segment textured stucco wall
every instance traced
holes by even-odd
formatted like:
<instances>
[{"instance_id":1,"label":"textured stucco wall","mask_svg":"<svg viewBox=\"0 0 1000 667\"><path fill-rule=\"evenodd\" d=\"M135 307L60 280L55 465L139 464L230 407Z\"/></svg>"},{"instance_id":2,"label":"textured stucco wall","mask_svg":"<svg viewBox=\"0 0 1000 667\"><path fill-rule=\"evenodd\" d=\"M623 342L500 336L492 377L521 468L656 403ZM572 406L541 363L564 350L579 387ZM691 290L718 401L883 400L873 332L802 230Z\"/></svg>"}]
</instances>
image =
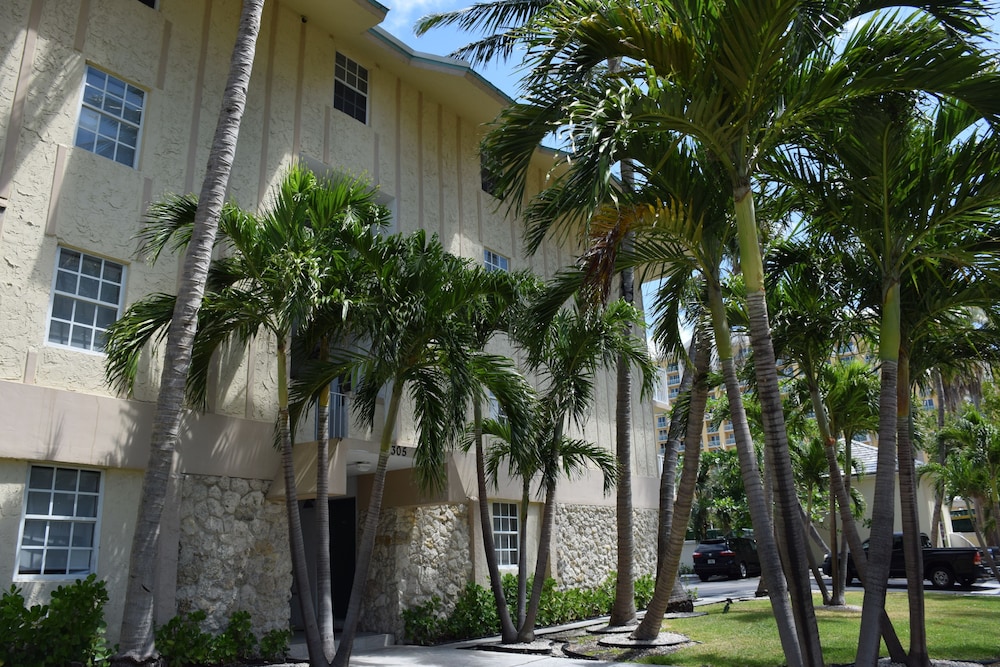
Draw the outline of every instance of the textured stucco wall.
<instances>
[{"instance_id":1,"label":"textured stucco wall","mask_svg":"<svg viewBox=\"0 0 1000 667\"><path fill-rule=\"evenodd\" d=\"M237 610L250 612L255 633L259 635L271 629L288 627L292 578L284 505L265 501L269 481L213 476L185 475L181 484L180 505L180 534L177 569L177 612L188 612L200 609L209 614L205 628L216 633L224 629L230 615Z\"/></svg>"}]
</instances>

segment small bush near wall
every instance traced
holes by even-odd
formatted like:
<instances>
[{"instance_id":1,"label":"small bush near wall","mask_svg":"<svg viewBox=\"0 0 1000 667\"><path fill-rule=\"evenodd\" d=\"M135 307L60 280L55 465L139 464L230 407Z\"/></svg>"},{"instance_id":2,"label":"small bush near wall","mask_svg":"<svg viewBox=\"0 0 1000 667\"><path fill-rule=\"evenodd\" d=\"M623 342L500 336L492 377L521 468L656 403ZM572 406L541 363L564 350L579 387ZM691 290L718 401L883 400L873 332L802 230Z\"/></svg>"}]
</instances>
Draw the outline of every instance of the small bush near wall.
<instances>
[{"instance_id":1,"label":"small bush near wall","mask_svg":"<svg viewBox=\"0 0 1000 667\"><path fill-rule=\"evenodd\" d=\"M27 608L20 590L14 585L0 597L0 666L39 667L75 665L90 667L107 664L112 652L105 639L106 626L103 616L103 608L108 599L105 583L92 574L84 580L77 580L72 584L60 586L52 593L49 605L37 605Z\"/></svg>"},{"instance_id":2,"label":"small bush near wall","mask_svg":"<svg viewBox=\"0 0 1000 667\"><path fill-rule=\"evenodd\" d=\"M155 631L156 647L169 667L193 667L242 664L263 661L282 660L288 651L291 634L288 630L271 630L258 640L252 631L251 615L244 611L233 612L223 633L214 636L201 628L208 616L202 609L176 616Z\"/></svg>"},{"instance_id":3,"label":"small bush near wall","mask_svg":"<svg viewBox=\"0 0 1000 667\"><path fill-rule=\"evenodd\" d=\"M497 634L500 626L492 591L470 582L455 602L453 610L445 614L443 601L437 596L422 604L414 606L402 612L407 640L413 643L425 645ZM607 615L610 611L614 600L615 574L611 575L595 588L557 590L555 580L547 579L543 587L537 619L538 626L542 627L555 625ZM637 609L644 609L651 599L655 581L650 575L637 578L635 585ZM508 573L503 580L504 594L510 609L516 608L516 577ZM530 592L531 586L530 579L527 587Z\"/></svg>"}]
</instances>

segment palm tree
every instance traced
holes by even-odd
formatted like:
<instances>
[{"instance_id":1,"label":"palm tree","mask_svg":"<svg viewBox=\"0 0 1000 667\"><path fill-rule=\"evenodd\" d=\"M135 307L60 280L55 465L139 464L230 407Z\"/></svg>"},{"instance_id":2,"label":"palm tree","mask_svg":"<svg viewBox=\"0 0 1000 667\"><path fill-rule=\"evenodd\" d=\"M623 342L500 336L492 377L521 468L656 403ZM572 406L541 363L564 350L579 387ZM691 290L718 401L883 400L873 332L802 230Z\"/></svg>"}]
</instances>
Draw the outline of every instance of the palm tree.
<instances>
[{"instance_id":1,"label":"palm tree","mask_svg":"<svg viewBox=\"0 0 1000 667\"><path fill-rule=\"evenodd\" d=\"M175 315L167 334L165 356L150 445L150 454L143 482L143 489L133 538L119 647L112 664L148 664L156 659L153 630L154 591L160 522L167 495L169 475L177 443L184 400L184 389L196 327L218 221L228 183L247 95L264 0L245 0L243 6L212 146L210 150L192 237L184 258L179 295L175 305Z\"/></svg>"},{"instance_id":2,"label":"palm tree","mask_svg":"<svg viewBox=\"0 0 1000 667\"><path fill-rule=\"evenodd\" d=\"M390 237L359 252L360 260L370 269L351 285L351 303L347 319L335 322L329 339L339 341L326 364L314 364L295 386L295 403L304 404L334 377L349 376L355 389L354 416L361 423L371 429L382 393L388 392L379 443L379 456L359 547L351 594L341 639L333 664L347 665L353 649L380 516L390 450L404 394L412 401L417 428L418 445L414 459L416 481L425 488L440 488L445 480L444 457L448 446L463 429L470 396L479 391L473 377L474 370L508 363L479 351L475 322L477 313L496 292L496 284L485 270L446 252L439 241L419 231L408 237Z\"/></svg>"},{"instance_id":3,"label":"palm tree","mask_svg":"<svg viewBox=\"0 0 1000 667\"><path fill-rule=\"evenodd\" d=\"M554 523L557 482L560 474L568 474L586 458L597 461L604 471L605 488L609 489L614 477L612 470L605 468L612 460L603 449L565 438L564 431L571 423L582 424L593 401L595 374L623 357L642 372L644 390L651 388L655 371L645 346L627 333L627 324L639 321L639 313L629 304L617 299L605 307L590 307L578 301L574 310L561 310L551 317L547 305L536 309L524 324L523 335L515 335L515 339L526 348L528 368L539 375L542 386L539 411L539 471L545 498L533 584L525 618L518 635L519 642L531 641L534 636L534 625L546 572ZM539 321L549 323L540 327Z\"/></svg>"},{"instance_id":4,"label":"palm tree","mask_svg":"<svg viewBox=\"0 0 1000 667\"><path fill-rule=\"evenodd\" d=\"M340 311L347 299L336 285L348 283L343 274L350 253L378 239L372 228L385 223L388 211L374 202L375 190L361 180L343 178L320 181L308 170L294 165L282 180L269 207L261 215L252 215L231 204L222 209L219 242L229 250L227 256L212 263L193 347L191 371L186 383L192 404L204 407L207 396L207 376L213 354L224 342L235 339L244 344L252 337L263 333L275 338L278 403L277 427L286 487L286 506L295 585L298 590L312 664L328 663L323 645L332 643L332 635L323 638L312 603L296 489L289 415L288 351L294 326L307 327L320 309L334 301ZM108 330L107 373L110 380L128 392L134 383L137 360L145 346L173 322L173 297L154 295L136 303ZM197 201L190 196L170 198L150 206L141 251L155 260L166 247L182 247L190 237ZM332 606L323 611L331 617L326 624L332 634ZM320 465L317 477L325 478L329 466ZM320 532L329 533L328 517Z\"/></svg>"},{"instance_id":5,"label":"palm tree","mask_svg":"<svg viewBox=\"0 0 1000 667\"><path fill-rule=\"evenodd\" d=\"M869 294L867 303L880 314L879 348L881 367L879 458L869 554L871 565L866 582L866 607L869 616L878 614L884 599L892 525L896 444L899 450L900 493L911 612L910 665L928 664L923 621L921 550L915 500L915 478L909 423L911 390L910 351L943 321L952 320L958 307L991 303L988 285L993 284L983 267L996 252L989 235L1000 191L987 174L996 172L999 155L992 135L966 137L978 115L962 104L941 105L929 119L908 99L887 95L876 104L856 106L851 127L833 130L821 139L830 152L820 156L832 169L814 177L813 184L824 193L819 207L835 243L847 250L856 247L865 260L854 263L858 267L869 266L875 275L862 278L866 285L880 285L880 295ZM863 622L858 657L877 651L877 641Z\"/></svg>"},{"instance_id":6,"label":"palm tree","mask_svg":"<svg viewBox=\"0 0 1000 667\"><path fill-rule=\"evenodd\" d=\"M644 135L674 130L705 145L731 184L751 326L769 452L773 455L780 534L791 550L805 548L798 520L767 313L752 187L759 157L798 136L818 115L849 100L887 89L930 89L940 93L965 95L986 110L993 102L967 84L970 77L994 78L981 72L988 61L926 14L868 21L846 44L832 39L851 17L870 8L853 3L805 4L794 1L761 4L695 0L679 3L583 2L550 4L528 28L529 62L532 71L524 101L507 109L486 143L505 170L500 186L515 203L523 196L529 151L546 135L568 125L575 158L589 149L602 156L594 161L605 172L623 156L616 150L626 124ZM806 664L822 664L806 568L791 558L788 579ZM579 98L581 87L590 78L602 76L602 63L620 56L627 65L601 87L606 93L593 104Z\"/></svg>"},{"instance_id":7,"label":"palm tree","mask_svg":"<svg viewBox=\"0 0 1000 667\"><path fill-rule=\"evenodd\" d=\"M615 595L609 625L622 627L631 624L636 618L634 595L634 543L631 460L632 404L633 392L631 371L628 359L621 357L617 364L616 429L616 455L618 463L616 494L616 524L617 570ZM498 58L507 61L524 35L521 29L554 0L494 0L490 2L478 2L463 9L423 16L415 25L416 34L421 35L433 29L445 26L456 26L465 31L482 33L483 37L454 51L451 56L466 59L475 64L484 64ZM624 266L620 273L620 297L630 304L634 304L634 275L632 267ZM633 184L631 168L627 160L622 166L622 185L628 190ZM628 249L633 241L627 233L620 241L622 247ZM615 68L619 63L613 60L608 66ZM634 336L636 328L632 327L627 333ZM528 250L532 253L538 249L534 246Z\"/></svg>"},{"instance_id":8,"label":"palm tree","mask_svg":"<svg viewBox=\"0 0 1000 667\"><path fill-rule=\"evenodd\" d=\"M501 643L517 642L517 628L524 620L526 570L523 555L526 551L526 518L531 473L525 476L521 507L519 540L524 539L524 545L519 545L518 578L517 626L511 616L504 594L497 556L488 500L485 437L501 439L507 447L505 452L515 470L533 445L532 426L535 422L533 412L536 406L533 391L520 374L512 371L507 360L485 357L490 363L475 366L473 377L492 397L503 414L483 418L483 405L486 397L481 391L472 397L473 417L471 436L463 438L462 449L474 448L475 454L479 513L485 556L493 595L501 625ZM529 293L537 290L537 283L530 275L493 271L486 276L497 283L496 298L487 299L479 311L473 313L478 349L482 350L495 334L512 331L514 321L526 303ZM497 447L490 450L489 475L496 487L499 464Z\"/></svg>"}]
</instances>

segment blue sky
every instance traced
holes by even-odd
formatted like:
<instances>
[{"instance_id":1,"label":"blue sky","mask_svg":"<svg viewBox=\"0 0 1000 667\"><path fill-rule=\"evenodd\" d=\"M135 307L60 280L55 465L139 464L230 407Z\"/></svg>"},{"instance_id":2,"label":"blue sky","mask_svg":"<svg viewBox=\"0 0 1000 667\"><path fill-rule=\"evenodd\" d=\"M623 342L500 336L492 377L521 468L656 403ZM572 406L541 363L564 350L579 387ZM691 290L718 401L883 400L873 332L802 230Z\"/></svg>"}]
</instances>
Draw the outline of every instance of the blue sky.
<instances>
[{"instance_id":1,"label":"blue sky","mask_svg":"<svg viewBox=\"0 0 1000 667\"><path fill-rule=\"evenodd\" d=\"M398 38L416 50L437 55L447 55L457 48L475 40L475 36L449 28L440 28L418 39L414 34L413 26L417 19L427 14L461 9L472 4L472 0L379 0L383 5L388 7L389 11L381 26ZM476 69L488 80L513 98L517 88L517 76L515 71L519 61Z\"/></svg>"}]
</instances>

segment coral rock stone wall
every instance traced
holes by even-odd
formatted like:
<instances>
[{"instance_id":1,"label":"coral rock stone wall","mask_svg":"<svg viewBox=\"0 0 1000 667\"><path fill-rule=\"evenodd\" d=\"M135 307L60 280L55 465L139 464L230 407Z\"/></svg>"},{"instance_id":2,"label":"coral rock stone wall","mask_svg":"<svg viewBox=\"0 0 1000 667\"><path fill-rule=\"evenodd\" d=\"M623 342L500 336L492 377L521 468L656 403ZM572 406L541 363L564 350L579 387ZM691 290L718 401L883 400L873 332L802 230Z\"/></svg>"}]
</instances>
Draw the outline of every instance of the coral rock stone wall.
<instances>
[{"instance_id":1,"label":"coral rock stone wall","mask_svg":"<svg viewBox=\"0 0 1000 667\"><path fill-rule=\"evenodd\" d=\"M284 506L264 500L271 481L212 476L184 475L182 483L180 505L180 533L177 578L177 611L185 613L201 609L207 613L206 631L218 632L225 628L230 615L237 610L250 612L254 632L260 635L274 628L288 628L292 579Z\"/></svg>"},{"instance_id":2,"label":"coral rock stone wall","mask_svg":"<svg viewBox=\"0 0 1000 667\"><path fill-rule=\"evenodd\" d=\"M570 505L558 505L553 547L558 585L562 588L583 588L596 587L617 570L616 527L616 512L615 507ZM656 540L657 510L633 510L634 573L637 577L646 574L654 574L656 562Z\"/></svg>"},{"instance_id":3,"label":"coral rock stone wall","mask_svg":"<svg viewBox=\"0 0 1000 667\"><path fill-rule=\"evenodd\" d=\"M468 506L464 504L383 508L365 596L361 629L394 634L398 643L403 641L404 633L401 611L438 595L448 610L472 576ZM365 519L359 517L359 527Z\"/></svg>"}]
</instances>

